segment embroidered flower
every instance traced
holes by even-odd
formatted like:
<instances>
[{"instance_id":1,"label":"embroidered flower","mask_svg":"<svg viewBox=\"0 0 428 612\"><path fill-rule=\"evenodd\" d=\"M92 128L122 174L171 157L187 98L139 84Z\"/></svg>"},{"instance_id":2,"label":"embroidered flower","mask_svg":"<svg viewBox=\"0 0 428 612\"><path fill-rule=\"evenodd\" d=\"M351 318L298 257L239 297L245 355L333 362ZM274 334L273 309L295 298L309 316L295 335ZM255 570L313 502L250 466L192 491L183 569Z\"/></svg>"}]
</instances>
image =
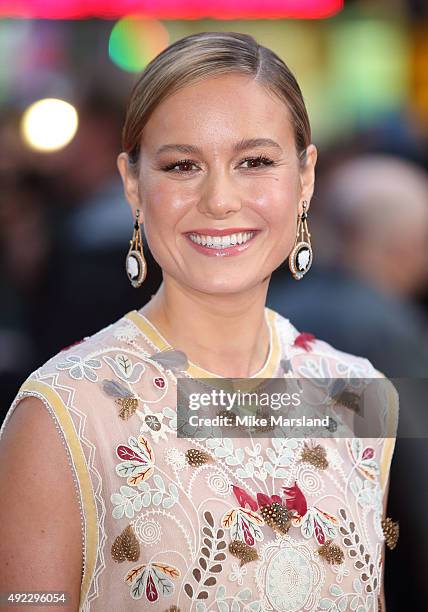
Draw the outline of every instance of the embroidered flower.
<instances>
[{"instance_id":1,"label":"embroidered flower","mask_svg":"<svg viewBox=\"0 0 428 612\"><path fill-rule=\"evenodd\" d=\"M293 345L296 347L302 348L306 351L310 351L312 348L310 344L316 340L315 336L311 333L305 332L301 332L295 339Z\"/></svg>"},{"instance_id":2,"label":"embroidered flower","mask_svg":"<svg viewBox=\"0 0 428 612\"><path fill-rule=\"evenodd\" d=\"M136 411L142 422L140 429L141 433L150 433L155 443L158 443L160 439L167 440L167 433L173 433L173 429L165 423L165 415L163 411L153 411L147 404L143 404L144 411L138 410Z\"/></svg>"},{"instance_id":3,"label":"embroidered flower","mask_svg":"<svg viewBox=\"0 0 428 612\"><path fill-rule=\"evenodd\" d=\"M140 482L148 479L154 473L154 456L153 451L148 441L142 435L137 438L130 436L128 439L128 445L121 444L116 447L116 456L123 461L116 466L116 472L119 476L127 478L127 484L131 486L137 486Z\"/></svg>"},{"instance_id":4,"label":"embroidered flower","mask_svg":"<svg viewBox=\"0 0 428 612\"><path fill-rule=\"evenodd\" d=\"M58 363L56 367L60 370L69 370L69 375L76 380L81 380L85 378L92 382L96 382L98 379L97 373L93 370L101 368L101 362L97 359L82 359L82 357L78 355L71 355L66 357L65 362Z\"/></svg>"},{"instance_id":5,"label":"embroidered flower","mask_svg":"<svg viewBox=\"0 0 428 612\"><path fill-rule=\"evenodd\" d=\"M232 563L232 570L228 576L229 580L233 582L237 582L237 583L240 587L243 583L244 576L247 574L247 567L245 566L240 567L237 563Z\"/></svg>"},{"instance_id":6,"label":"embroidered flower","mask_svg":"<svg viewBox=\"0 0 428 612\"><path fill-rule=\"evenodd\" d=\"M264 520L259 515L252 511L241 508L235 508L225 513L222 518L222 526L225 528L230 530L231 540L237 540L244 541L247 545L252 546L258 541L263 540L263 533L260 527L264 524Z\"/></svg>"},{"instance_id":7,"label":"embroidered flower","mask_svg":"<svg viewBox=\"0 0 428 612\"><path fill-rule=\"evenodd\" d=\"M379 467L375 457L375 450L371 447L364 447L360 438L354 438L350 441L346 440L348 451L358 471L366 478L372 481L375 481L379 473Z\"/></svg>"},{"instance_id":8,"label":"embroidered flower","mask_svg":"<svg viewBox=\"0 0 428 612\"><path fill-rule=\"evenodd\" d=\"M336 579L337 583L341 583L343 580L343 578L349 575L349 571L346 567L345 563L341 563L343 564L331 565L331 569L336 575Z\"/></svg>"},{"instance_id":9,"label":"embroidered flower","mask_svg":"<svg viewBox=\"0 0 428 612\"><path fill-rule=\"evenodd\" d=\"M181 470L185 468L187 464L186 457L183 452L176 448L167 448L165 452L165 457L166 461L173 469L177 470Z\"/></svg>"},{"instance_id":10,"label":"embroidered flower","mask_svg":"<svg viewBox=\"0 0 428 612\"><path fill-rule=\"evenodd\" d=\"M360 505L377 511L382 507L382 495L380 487L378 483L373 484L367 480L362 481L359 477L355 477L355 481L350 484L351 489Z\"/></svg>"},{"instance_id":11,"label":"embroidered flower","mask_svg":"<svg viewBox=\"0 0 428 612\"><path fill-rule=\"evenodd\" d=\"M124 581L131 586L131 598L140 600L143 596L150 603L156 602L160 596L167 597L171 596L174 591L174 585L173 580L177 579L181 574L179 568L162 563L151 563L137 566L131 569L124 578Z\"/></svg>"},{"instance_id":12,"label":"embroidered flower","mask_svg":"<svg viewBox=\"0 0 428 612\"><path fill-rule=\"evenodd\" d=\"M314 536L319 544L321 545L325 543L327 539L334 539L337 534L336 526L338 522L335 517L314 506L309 508L305 514L301 523L301 532L304 537L308 539Z\"/></svg>"}]
</instances>

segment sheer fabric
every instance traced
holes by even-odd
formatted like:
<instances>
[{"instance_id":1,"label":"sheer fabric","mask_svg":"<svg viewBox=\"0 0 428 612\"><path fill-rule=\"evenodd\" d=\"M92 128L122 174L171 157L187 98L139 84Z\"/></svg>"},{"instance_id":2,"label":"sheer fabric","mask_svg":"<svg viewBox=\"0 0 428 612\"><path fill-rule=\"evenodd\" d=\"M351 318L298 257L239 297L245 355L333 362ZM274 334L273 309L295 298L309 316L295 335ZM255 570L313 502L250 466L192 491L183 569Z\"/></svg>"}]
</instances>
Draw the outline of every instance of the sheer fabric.
<instances>
[{"instance_id":1,"label":"sheer fabric","mask_svg":"<svg viewBox=\"0 0 428 612\"><path fill-rule=\"evenodd\" d=\"M15 406L26 395L40 398L49 412L66 447L81 512L83 563L80 610L87 612L158 610L209 612L355 610L359 612L377 610L382 578L382 507L395 441L392 437L371 439L332 438L311 441L325 449L322 462L303 460L305 439L293 438L230 438L211 440L177 438L176 426L176 385L178 377L217 377L192 363L183 371L158 357L172 348L143 315L133 310L103 330L58 353L29 376L20 389L7 414L0 437ZM270 328L270 351L266 363L254 378L313 376L334 378L383 377L368 360L339 351L317 338L308 342L288 320L266 307L265 316ZM269 516L263 514L257 500L260 493L272 502L287 497L295 515L286 535L272 526ZM397 423L398 399L392 387L389 394L387 408L392 432ZM344 561L335 564L319 551L322 544L342 549Z\"/></svg>"}]
</instances>

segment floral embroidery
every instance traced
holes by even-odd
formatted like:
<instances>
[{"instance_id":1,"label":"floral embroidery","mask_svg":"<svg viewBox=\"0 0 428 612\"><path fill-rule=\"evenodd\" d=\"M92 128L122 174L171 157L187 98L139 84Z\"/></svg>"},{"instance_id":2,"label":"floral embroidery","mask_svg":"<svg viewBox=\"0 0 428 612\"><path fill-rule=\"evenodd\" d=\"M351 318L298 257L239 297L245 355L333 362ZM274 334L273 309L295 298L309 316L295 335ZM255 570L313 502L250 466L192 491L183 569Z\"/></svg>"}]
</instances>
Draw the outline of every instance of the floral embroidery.
<instances>
[{"instance_id":1,"label":"floral embroidery","mask_svg":"<svg viewBox=\"0 0 428 612\"><path fill-rule=\"evenodd\" d=\"M104 361L109 365L118 378L126 382L134 384L139 382L143 373L145 372L146 366L141 362L133 363L129 357L123 353L115 354L114 358L107 356L103 357Z\"/></svg>"},{"instance_id":2,"label":"floral embroidery","mask_svg":"<svg viewBox=\"0 0 428 612\"><path fill-rule=\"evenodd\" d=\"M165 457L167 464L173 467L174 470L181 470L185 468L187 464L185 453L176 448L167 448L165 452Z\"/></svg>"},{"instance_id":3,"label":"floral embroidery","mask_svg":"<svg viewBox=\"0 0 428 612\"><path fill-rule=\"evenodd\" d=\"M144 564L131 569L126 575L124 579L127 584L131 585L131 597L134 599L140 599L144 596L149 603L153 603L157 601L160 595L164 597L168 597L172 595L174 591L174 585L173 580L177 579L180 575L180 571L175 567L170 565L159 563L152 563L150 564Z\"/></svg>"},{"instance_id":4,"label":"floral embroidery","mask_svg":"<svg viewBox=\"0 0 428 612\"><path fill-rule=\"evenodd\" d=\"M216 472L212 472L205 478L208 486L212 492L221 497L225 497L229 496L231 487L231 483L229 479L226 474L219 470L214 471Z\"/></svg>"},{"instance_id":5,"label":"floral embroidery","mask_svg":"<svg viewBox=\"0 0 428 612\"><path fill-rule=\"evenodd\" d=\"M127 478L127 483L132 486L137 486L139 482L146 480L153 474L154 455L151 447L147 440L142 435L137 438L130 436L128 440L129 446L123 445L119 445L116 449L116 456L124 461L116 466L116 473L120 476Z\"/></svg>"},{"instance_id":6,"label":"floral embroidery","mask_svg":"<svg viewBox=\"0 0 428 612\"><path fill-rule=\"evenodd\" d=\"M382 440L354 441L343 438L307 441L284 437L241 439L237 438L180 440L176 434L175 376L183 359L179 351L160 351L149 357L151 351L142 334L141 348L135 344L132 350L120 349L103 359L115 373L105 393L115 399L134 400L138 405L130 422L116 420L118 429L128 432L136 417L139 421L140 432L116 447L116 473L125 482L110 494L112 512L107 515L126 524L120 524L125 545L129 520L142 555L125 577L132 599L142 599L143 608L155 603L162 609L191 609L197 612L302 611L368 609L373 597L378 595L381 576L379 553L383 539L379 510L382 504L378 462L382 449ZM332 379L340 369L346 370L346 359L332 359L327 345L302 338L282 358L282 373ZM337 565L326 562L338 560L342 547L346 554ZM345 519L337 514L342 507L350 510ZM170 604L161 601L173 591L175 595ZM278 521L283 526L278 536L274 531ZM250 590L255 581L259 593ZM131 552L123 561L135 559Z\"/></svg>"},{"instance_id":7,"label":"floral embroidery","mask_svg":"<svg viewBox=\"0 0 428 612\"><path fill-rule=\"evenodd\" d=\"M312 611L316 609L320 596L320 591L325 579L325 571L311 548L305 543L294 540L288 536L279 536L272 542L264 544L260 553L261 558L257 565L256 579L260 594L263 598L263 610L273 611L278 610L286 610L290 612Z\"/></svg>"},{"instance_id":8,"label":"floral embroidery","mask_svg":"<svg viewBox=\"0 0 428 612\"><path fill-rule=\"evenodd\" d=\"M243 583L244 576L247 574L247 569L245 566L241 566L236 563L232 563L232 570L228 576L229 580L233 582L237 582L237 583L240 587Z\"/></svg>"},{"instance_id":9,"label":"floral embroidery","mask_svg":"<svg viewBox=\"0 0 428 612\"><path fill-rule=\"evenodd\" d=\"M137 413L142 422L140 429L141 433L150 433L155 443L157 443L162 439L167 441L167 434L175 433L174 429L171 427L171 423L174 424L175 413L170 408L166 407L161 411L154 411L146 404L143 405L144 411L137 410ZM168 416L169 418L169 424L165 423Z\"/></svg>"},{"instance_id":10,"label":"floral embroidery","mask_svg":"<svg viewBox=\"0 0 428 612\"><path fill-rule=\"evenodd\" d=\"M297 347L302 348L306 351L310 351L311 349L311 343L312 343L316 340L315 336L311 333L305 332L301 332L303 333L298 334L294 341L294 346Z\"/></svg>"},{"instance_id":11,"label":"floral embroidery","mask_svg":"<svg viewBox=\"0 0 428 612\"><path fill-rule=\"evenodd\" d=\"M154 487L150 487L148 483L142 481L138 483L137 489L124 486L120 488L120 494L116 493L112 494L111 501L115 506L113 510L113 517L119 519L125 514L128 518L133 518L135 512L141 511L142 507L147 507L151 505L158 506L161 504L163 508L169 509L178 501L179 495L177 487L174 483L169 483L168 492L161 476L157 474L153 476Z\"/></svg>"},{"instance_id":12,"label":"floral embroidery","mask_svg":"<svg viewBox=\"0 0 428 612\"><path fill-rule=\"evenodd\" d=\"M356 468L362 475L371 480L375 480L379 472L379 468L377 463L374 459L375 453L373 448L369 447L363 448L362 441L358 438L353 438L351 441L347 440L347 447L351 457L356 465Z\"/></svg>"},{"instance_id":13,"label":"floral embroidery","mask_svg":"<svg viewBox=\"0 0 428 612\"><path fill-rule=\"evenodd\" d=\"M244 541L247 545L252 546L254 545L256 540L260 541L263 540L263 533L259 527L264 524L263 519L253 511L242 508L234 508L224 514L221 523L223 527L230 530L231 539Z\"/></svg>"},{"instance_id":14,"label":"floral embroidery","mask_svg":"<svg viewBox=\"0 0 428 612\"><path fill-rule=\"evenodd\" d=\"M134 562L137 561L140 555L140 546L133 530L132 525L128 525L118 537L114 541L111 550L112 557L117 562L122 562L126 560Z\"/></svg>"},{"instance_id":15,"label":"floral embroidery","mask_svg":"<svg viewBox=\"0 0 428 612\"><path fill-rule=\"evenodd\" d=\"M144 546L151 546L160 542L162 535L162 528L160 524L157 520L149 518L141 514L136 520L134 524L135 533Z\"/></svg>"},{"instance_id":16,"label":"floral embroidery","mask_svg":"<svg viewBox=\"0 0 428 612\"><path fill-rule=\"evenodd\" d=\"M95 370L101 368L101 362L97 359L88 358L82 359L82 357L78 355L71 355L66 357L65 362L58 363L56 367L60 370L68 370L71 377L77 380L81 380L85 378L92 382L96 382L99 379Z\"/></svg>"},{"instance_id":17,"label":"floral embroidery","mask_svg":"<svg viewBox=\"0 0 428 612\"><path fill-rule=\"evenodd\" d=\"M336 528L337 522L336 518L321 510L316 507L310 507L305 514L301 523L301 532L303 536L308 539L314 536L319 544L321 545L325 543L327 539L333 539L337 534L337 530Z\"/></svg>"},{"instance_id":18,"label":"floral embroidery","mask_svg":"<svg viewBox=\"0 0 428 612\"><path fill-rule=\"evenodd\" d=\"M196 599L207 599L209 594L206 588L213 587L217 582L217 574L223 570L222 562L227 558L223 551L226 547L226 543L223 538L224 532L221 528L214 532L214 520L211 512L205 511L203 515L205 525L203 529L204 538L200 553L197 559L197 565L193 568L192 575L197 586L195 587L189 582L185 582L184 589L186 594L191 600Z\"/></svg>"},{"instance_id":19,"label":"floral embroidery","mask_svg":"<svg viewBox=\"0 0 428 612\"><path fill-rule=\"evenodd\" d=\"M231 596L226 596L226 590L224 585L219 585L215 594L216 611L223 612L240 612L241 610L247 612L261 612L261 604L259 600L251 601L252 597L252 591L248 587ZM204 602L196 602L196 612L207 612L208 610ZM210 606L209 611L214 610Z\"/></svg>"}]
</instances>

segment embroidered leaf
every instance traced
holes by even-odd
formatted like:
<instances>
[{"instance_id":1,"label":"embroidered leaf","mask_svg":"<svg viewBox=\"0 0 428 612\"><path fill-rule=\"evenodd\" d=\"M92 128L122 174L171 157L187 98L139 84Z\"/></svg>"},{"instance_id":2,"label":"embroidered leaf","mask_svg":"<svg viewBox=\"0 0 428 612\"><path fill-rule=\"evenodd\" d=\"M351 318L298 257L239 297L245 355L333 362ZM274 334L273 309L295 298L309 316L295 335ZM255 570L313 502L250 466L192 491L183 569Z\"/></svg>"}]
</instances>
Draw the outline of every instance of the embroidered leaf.
<instances>
[{"instance_id":1,"label":"embroidered leaf","mask_svg":"<svg viewBox=\"0 0 428 612\"><path fill-rule=\"evenodd\" d=\"M132 584L140 573L143 572L147 565L143 564L135 567L130 570L129 570L124 579L125 583Z\"/></svg>"},{"instance_id":2,"label":"embroidered leaf","mask_svg":"<svg viewBox=\"0 0 428 612\"><path fill-rule=\"evenodd\" d=\"M125 461L138 461L136 462L147 464L147 462L130 448L125 445L119 445L116 449L116 453L119 458Z\"/></svg>"},{"instance_id":3,"label":"embroidered leaf","mask_svg":"<svg viewBox=\"0 0 428 612\"><path fill-rule=\"evenodd\" d=\"M140 474L129 476L126 482L132 486L136 486L140 481L148 479L153 473L154 469L151 467L140 472Z\"/></svg>"},{"instance_id":4,"label":"embroidered leaf","mask_svg":"<svg viewBox=\"0 0 428 612\"><path fill-rule=\"evenodd\" d=\"M233 484L232 489L238 502L242 508L245 508L247 504L251 510L255 511L259 508L256 500L255 500L247 493L242 489L234 485Z\"/></svg>"},{"instance_id":5,"label":"embroidered leaf","mask_svg":"<svg viewBox=\"0 0 428 612\"><path fill-rule=\"evenodd\" d=\"M233 524L237 512L234 508L230 511L226 512L222 519L221 523L223 527L228 528Z\"/></svg>"},{"instance_id":6,"label":"embroidered leaf","mask_svg":"<svg viewBox=\"0 0 428 612\"><path fill-rule=\"evenodd\" d=\"M194 591L192 586L188 583L187 582L184 586L184 590L187 595L190 599L193 599Z\"/></svg>"},{"instance_id":7,"label":"embroidered leaf","mask_svg":"<svg viewBox=\"0 0 428 612\"><path fill-rule=\"evenodd\" d=\"M124 398L130 395L129 390L122 385L116 381L112 380L104 379L103 382L103 391L111 397L120 398Z\"/></svg>"},{"instance_id":8,"label":"embroidered leaf","mask_svg":"<svg viewBox=\"0 0 428 612\"><path fill-rule=\"evenodd\" d=\"M183 351L177 350L164 350L156 353L150 356L150 359L155 361L161 365L166 369L175 370L187 370L188 366L188 360L186 355Z\"/></svg>"},{"instance_id":9,"label":"embroidered leaf","mask_svg":"<svg viewBox=\"0 0 428 612\"><path fill-rule=\"evenodd\" d=\"M239 592L236 597L241 600L244 601L246 601L250 599L251 597L251 590L248 588L246 588Z\"/></svg>"},{"instance_id":10,"label":"embroidered leaf","mask_svg":"<svg viewBox=\"0 0 428 612\"><path fill-rule=\"evenodd\" d=\"M226 590L224 586L225 585L219 585L216 592L216 603L221 600L225 599L226 595Z\"/></svg>"},{"instance_id":11,"label":"embroidered leaf","mask_svg":"<svg viewBox=\"0 0 428 612\"><path fill-rule=\"evenodd\" d=\"M152 567L159 569L162 572L171 578L175 579L179 577L180 577L181 573L179 569L173 566L156 562L157 563L152 563Z\"/></svg>"},{"instance_id":12,"label":"embroidered leaf","mask_svg":"<svg viewBox=\"0 0 428 612\"><path fill-rule=\"evenodd\" d=\"M307 503L306 499L304 495L296 483L291 487L282 487L286 497L285 502L286 507L290 510L295 510L298 514L298 515L303 517L307 511Z\"/></svg>"},{"instance_id":13,"label":"embroidered leaf","mask_svg":"<svg viewBox=\"0 0 428 612\"><path fill-rule=\"evenodd\" d=\"M303 537L308 538L307 539L311 537L314 531L314 518L312 512L308 511L305 515L302 521L301 528L301 532L303 536Z\"/></svg>"},{"instance_id":14,"label":"embroidered leaf","mask_svg":"<svg viewBox=\"0 0 428 612\"><path fill-rule=\"evenodd\" d=\"M212 515L211 512L207 511L204 513L204 517L209 526L213 528L214 526L214 520Z\"/></svg>"},{"instance_id":15,"label":"embroidered leaf","mask_svg":"<svg viewBox=\"0 0 428 612\"><path fill-rule=\"evenodd\" d=\"M128 375L132 367L132 366L131 362L129 358L123 354L120 354L116 356L116 361L121 369L125 375L126 376Z\"/></svg>"},{"instance_id":16,"label":"embroidered leaf","mask_svg":"<svg viewBox=\"0 0 428 612\"><path fill-rule=\"evenodd\" d=\"M159 593L157 589L151 572L150 572L147 577L145 592L147 600L150 602L153 602L157 600L159 596Z\"/></svg>"}]
</instances>

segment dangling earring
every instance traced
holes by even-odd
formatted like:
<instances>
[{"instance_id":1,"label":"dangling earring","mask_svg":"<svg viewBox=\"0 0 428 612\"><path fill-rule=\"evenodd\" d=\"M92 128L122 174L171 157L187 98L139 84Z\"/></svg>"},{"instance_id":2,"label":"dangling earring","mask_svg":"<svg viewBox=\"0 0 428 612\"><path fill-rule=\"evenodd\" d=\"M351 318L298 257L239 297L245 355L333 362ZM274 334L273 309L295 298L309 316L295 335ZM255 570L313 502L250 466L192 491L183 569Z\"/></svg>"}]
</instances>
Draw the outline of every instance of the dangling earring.
<instances>
[{"instance_id":1,"label":"dangling earring","mask_svg":"<svg viewBox=\"0 0 428 612\"><path fill-rule=\"evenodd\" d=\"M132 239L130 241L130 247L126 259L126 271L129 279L133 287L137 288L141 286L146 276L147 266L143 251L143 243L139 220L140 210L136 209L136 217Z\"/></svg>"},{"instance_id":2,"label":"dangling earring","mask_svg":"<svg viewBox=\"0 0 428 612\"><path fill-rule=\"evenodd\" d=\"M289 265L292 275L296 280L300 280L308 271L311 266L313 258L313 253L310 238L311 234L309 232L307 222L307 202L303 201L303 211L299 216L296 239L294 246L289 256Z\"/></svg>"}]
</instances>

